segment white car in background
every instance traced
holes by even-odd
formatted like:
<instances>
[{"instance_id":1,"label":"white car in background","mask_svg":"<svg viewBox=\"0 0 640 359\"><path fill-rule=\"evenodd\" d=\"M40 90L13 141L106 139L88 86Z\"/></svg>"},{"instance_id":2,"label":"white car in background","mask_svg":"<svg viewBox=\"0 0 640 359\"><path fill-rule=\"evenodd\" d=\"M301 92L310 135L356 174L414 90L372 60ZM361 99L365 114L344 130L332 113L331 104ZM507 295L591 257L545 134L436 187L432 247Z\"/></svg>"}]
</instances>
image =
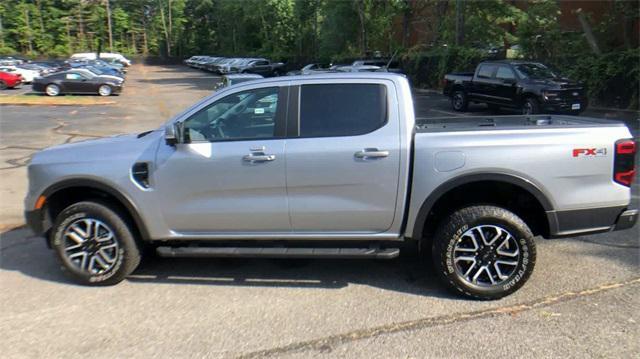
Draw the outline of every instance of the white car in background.
<instances>
[{"instance_id":1,"label":"white car in background","mask_svg":"<svg viewBox=\"0 0 640 359\"><path fill-rule=\"evenodd\" d=\"M37 71L21 68L16 66L0 66L0 71L21 75L24 83L32 83L34 78L40 76L40 73Z\"/></svg>"},{"instance_id":2,"label":"white car in background","mask_svg":"<svg viewBox=\"0 0 640 359\"><path fill-rule=\"evenodd\" d=\"M121 63L126 66L131 66L131 61L122 55L118 53L100 53L100 59L107 60L115 59ZM78 53L71 55L70 59L83 59L96 60L96 52L92 53Z\"/></svg>"}]
</instances>

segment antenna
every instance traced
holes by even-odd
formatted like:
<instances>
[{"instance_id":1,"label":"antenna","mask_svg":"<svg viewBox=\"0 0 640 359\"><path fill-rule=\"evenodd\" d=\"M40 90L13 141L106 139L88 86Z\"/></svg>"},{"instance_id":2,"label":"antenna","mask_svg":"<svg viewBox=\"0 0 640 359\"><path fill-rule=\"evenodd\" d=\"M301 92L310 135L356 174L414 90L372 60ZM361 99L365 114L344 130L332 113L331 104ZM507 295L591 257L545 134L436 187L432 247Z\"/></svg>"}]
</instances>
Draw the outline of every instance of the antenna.
<instances>
[{"instance_id":1,"label":"antenna","mask_svg":"<svg viewBox=\"0 0 640 359\"><path fill-rule=\"evenodd\" d=\"M392 56L387 63L385 67L387 70L388 72L388 69L392 61L393 61L399 50L400 49L396 49L393 54Z\"/></svg>"}]
</instances>

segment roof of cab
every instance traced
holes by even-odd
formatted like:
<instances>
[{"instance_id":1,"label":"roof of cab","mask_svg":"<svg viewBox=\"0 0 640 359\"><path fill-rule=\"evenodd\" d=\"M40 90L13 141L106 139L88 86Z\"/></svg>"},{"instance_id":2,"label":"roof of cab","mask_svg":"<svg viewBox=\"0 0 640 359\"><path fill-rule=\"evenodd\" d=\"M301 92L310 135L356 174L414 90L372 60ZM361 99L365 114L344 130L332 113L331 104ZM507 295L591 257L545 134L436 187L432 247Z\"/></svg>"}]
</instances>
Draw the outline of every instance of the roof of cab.
<instances>
[{"instance_id":1,"label":"roof of cab","mask_svg":"<svg viewBox=\"0 0 640 359\"><path fill-rule=\"evenodd\" d=\"M408 78L404 74L389 72L327 72L323 73L304 75L282 76L280 77L260 79L252 82L252 84L266 82L274 82L297 81L303 80L304 81L315 80L338 79L336 80L345 79L385 79L395 81Z\"/></svg>"}]
</instances>

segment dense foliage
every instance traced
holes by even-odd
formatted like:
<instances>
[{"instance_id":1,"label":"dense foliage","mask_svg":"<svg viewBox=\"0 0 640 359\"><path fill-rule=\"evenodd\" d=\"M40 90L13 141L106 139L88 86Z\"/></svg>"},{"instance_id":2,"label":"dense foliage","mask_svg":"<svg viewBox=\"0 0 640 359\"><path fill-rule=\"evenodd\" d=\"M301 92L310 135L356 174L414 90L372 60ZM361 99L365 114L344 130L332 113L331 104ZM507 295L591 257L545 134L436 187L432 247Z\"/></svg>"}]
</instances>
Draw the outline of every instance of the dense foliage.
<instances>
[{"instance_id":1,"label":"dense foliage","mask_svg":"<svg viewBox=\"0 0 640 359\"><path fill-rule=\"evenodd\" d=\"M103 49L116 51L127 55L144 54L179 57L203 53L225 55L258 55L276 58L294 57L309 58L356 55L371 49L389 51L392 47L392 19L402 8L404 0L379 1L373 0L171 0L1 0L0 5L0 53L19 53L36 56L62 56L81 51L95 51L101 43ZM109 38L109 25L111 29L111 42Z\"/></svg>"},{"instance_id":2,"label":"dense foliage","mask_svg":"<svg viewBox=\"0 0 640 359\"><path fill-rule=\"evenodd\" d=\"M517 43L521 57L540 61L555 66L564 74L588 84L592 96L603 103L637 107L640 54L632 32L637 29L639 8L636 0L610 0L610 10L596 22L586 13L584 20L590 23L593 41L582 31L560 29L560 4L555 0L514 1L510 0L459 1L436 0L0 0L0 54L22 54L35 57L64 57L71 53L99 50L120 52L130 56L159 56L178 59L195 54L234 56L262 56L295 64L311 61L342 61L378 53L387 55L398 52L405 70L417 86L438 87L445 72L471 70L476 63L487 57L487 48L496 47L504 50ZM570 16L582 16L577 6ZM637 28L629 26L634 20Z\"/></svg>"}]
</instances>

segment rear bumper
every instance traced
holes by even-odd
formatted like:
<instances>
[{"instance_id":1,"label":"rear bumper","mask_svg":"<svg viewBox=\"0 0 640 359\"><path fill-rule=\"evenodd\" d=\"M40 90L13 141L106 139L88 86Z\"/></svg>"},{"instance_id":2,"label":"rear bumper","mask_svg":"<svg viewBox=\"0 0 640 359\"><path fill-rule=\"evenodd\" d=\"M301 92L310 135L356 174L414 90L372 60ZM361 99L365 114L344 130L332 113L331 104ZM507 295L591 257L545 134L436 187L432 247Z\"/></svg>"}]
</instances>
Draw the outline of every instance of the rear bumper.
<instances>
[{"instance_id":1,"label":"rear bumper","mask_svg":"<svg viewBox=\"0 0 640 359\"><path fill-rule=\"evenodd\" d=\"M637 222L639 216L639 212L636 208L632 210L627 210L622 213L618 218L616 222L615 226L613 230L615 231L620 230L625 230L633 227Z\"/></svg>"},{"instance_id":2,"label":"rear bumper","mask_svg":"<svg viewBox=\"0 0 640 359\"><path fill-rule=\"evenodd\" d=\"M550 238L556 238L571 237L589 234L599 233L629 229L635 225L638 219L639 211L635 209L629 209L625 206L620 207L606 207L564 211L551 211L547 212L547 216L550 229Z\"/></svg>"}]
</instances>

